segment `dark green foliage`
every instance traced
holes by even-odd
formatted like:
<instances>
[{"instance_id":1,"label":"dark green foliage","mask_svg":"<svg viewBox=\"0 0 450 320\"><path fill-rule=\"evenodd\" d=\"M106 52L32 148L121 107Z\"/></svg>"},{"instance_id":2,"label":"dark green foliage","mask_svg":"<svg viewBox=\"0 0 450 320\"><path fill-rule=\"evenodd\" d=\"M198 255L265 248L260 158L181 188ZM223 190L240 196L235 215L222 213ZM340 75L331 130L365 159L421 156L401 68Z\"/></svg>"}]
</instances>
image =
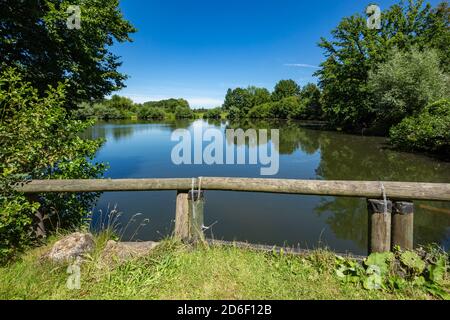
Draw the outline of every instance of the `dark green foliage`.
<instances>
[{"instance_id":1,"label":"dark green foliage","mask_svg":"<svg viewBox=\"0 0 450 320\"><path fill-rule=\"evenodd\" d=\"M306 108L305 115L308 119L312 119L317 120L323 118L323 113L321 104L320 100L321 98L321 94L320 90L314 83L309 83L303 87L300 96L302 103Z\"/></svg>"},{"instance_id":2,"label":"dark green foliage","mask_svg":"<svg viewBox=\"0 0 450 320\"><path fill-rule=\"evenodd\" d=\"M247 90L251 96L251 102L252 106L254 106L262 104L269 102L271 102L271 95L269 91L265 88L260 88L253 86L251 86L247 88Z\"/></svg>"},{"instance_id":3,"label":"dark green foliage","mask_svg":"<svg viewBox=\"0 0 450 320\"><path fill-rule=\"evenodd\" d=\"M248 115L249 118L260 119L269 119L274 118L272 111L273 102L269 102L267 103L266 103L254 106L249 112Z\"/></svg>"},{"instance_id":4,"label":"dark green foliage","mask_svg":"<svg viewBox=\"0 0 450 320\"><path fill-rule=\"evenodd\" d=\"M203 118L208 119L219 119L221 118L222 110L219 106L218 108L209 109L204 113Z\"/></svg>"},{"instance_id":5,"label":"dark green foliage","mask_svg":"<svg viewBox=\"0 0 450 320\"><path fill-rule=\"evenodd\" d=\"M223 106L224 111L229 111L229 116L232 118L241 118L245 117L253 105L253 101L254 99L251 93L247 89L237 88L233 90L228 89Z\"/></svg>"},{"instance_id":6,"label":"dark green foliage","mask_svg":"<svg viewBox=\"0 0 450 320\"><path fill-rule=\"evenodd\" d=\"M0 106L1 114L0 137L0 185L1 189L0 202L0 260L4 261L27 245L36 240L32 232L34 212L40 204L28 202L23 195L17 193L11 187L12 183L33 179L96 178L104 172L104 165L90 162L101 144L100 140L84 140L79 135L92 123L69 119L64 107L66 99L65 87L61 85L56 88L49 88L46 95L40 97L38 91L29 84L24 82L21 75L15 70L9 68L0 75ZM45 222L49 232L58 228L73 228L79 226L87 216L96 194L55 194L51 195L41 195L41 209L45 210L47 217Z\"/></svg>"},{"instance_id":7,"label":"dark green foliage","mask_svg":"<svg viewBox=\"0 0 450 320\"><path fill-rule=\"evenodd\" d=\"M136 111L137 107L137 105L130 99L129 98L116 95L113 95L110 100L105 100L104 103L107 107L116 109L124 113L128 112L131 113Z\"/></svg>"},{"instance_id":8,"label":"dark green foliage","mask_svg":"<svg viewBox=\"0 0 450 320\"><path fill-rule=\"evenodd\" d=\"M298 96L289 96L271 104L271 113L274 118L284 119L293 118L302 118L302 115L305 113L306 109Z\"/></svg>"},{"instance_id":9,"label":"dark green foliage","mask_svg":"<svg viewBox=\"0 0 450 320\"><path fill-rule=\"evenodd\" d=\"M176 107L174 113L176 119L188 119L195 118L195 113L188 107L182 106L180 105Z\"/></svg>"},{"instance_id":10,"label":"dark green foliage","mask_svg":"<svg viewBox=\"0 0 450 320\"><path fill-rule=\"evenodd\" d=\"M73 108L80 102L95 99L101 99L106 95L123 87L126 76L119 72L118 68L121 64L118 57L109 51L109 47L115 42L131 41L129 34L135 32L133 26L124 19L119 8L119 0L48 0L44 1L36 0L1 0L0 5L0 65L17 67L24 76L24 80L30 82L40 95L44 95L49 85L55 87L61 82L65 82L68 100L64 106ZM69 5L79 5L81 9L81 29L68 29L66 22L69 15L66 11Z\"/></svg>"},{"instance_id":11,"label":"dark green foliage","mask_svg":"<svg viewBox=\"0 0 450 320\"><path fill-rule=\"evenodd\" d=\"M391 128L390 133L390 142L396 147L404 150L423 151L437 153L445 156L450 157L450 100L442 100L432 104L416 115L407 117L397 125Z\"/></svg>"},{"instance_id":12,"label":"dark green foliage","mask_svg":"<svg viewBox=\"0 0 450 320\"><path fill-rule=\"evenodd\" d=\"M167 116L166 115L163 109L158 107L153 107L146 105L142 105L144 106L139 107L137 112L138 118L143 119L163 119Z\"/></svg>"},{"instance_id":13,"label":"dark green foliage","mask_svg":"<svg viewBox=\"0 0 450 320\"><path fill-rule=\"evenodd\" d=\"M309 84L305 86L304 91L292 80L280 80L277 84L272 95L267 89L251 86L246 89L237 88L236 90L228 89L223 106L223 110L228 111L228 118L232 119L253 118L267 119L271 118L286 119L319 119L322 115L320 100L321 93L315 84Z\"/></svg>"},{"instance_id":14,"label":"dark green foliage","mask_svg":"<svg viewBox=\"0 0 450 320\"><path fill-rule=\"evenodd\" d=\"M272 94L272 100L275 101L279 101L279 100L293 96L299 96L301 91L301 90L298 84L293 80L289 79L290 80L280 80L275 86L274 90Z\"/></svg>"},{"instance_id":15,"label":"dark green foliage","mask_svg":"<svg viewBox=\"0 0 450 320\"><path fill-rule=\"evenodd\" d=\"M175 99L171 98L171 99L162 100L158 101L152 101L146 102L142 105L148 107L160 108L165 109L163 110L170 113L174 113L177 107L188 108L189 108L189 102L184 99Z\"/></svg>"}]
</instances>

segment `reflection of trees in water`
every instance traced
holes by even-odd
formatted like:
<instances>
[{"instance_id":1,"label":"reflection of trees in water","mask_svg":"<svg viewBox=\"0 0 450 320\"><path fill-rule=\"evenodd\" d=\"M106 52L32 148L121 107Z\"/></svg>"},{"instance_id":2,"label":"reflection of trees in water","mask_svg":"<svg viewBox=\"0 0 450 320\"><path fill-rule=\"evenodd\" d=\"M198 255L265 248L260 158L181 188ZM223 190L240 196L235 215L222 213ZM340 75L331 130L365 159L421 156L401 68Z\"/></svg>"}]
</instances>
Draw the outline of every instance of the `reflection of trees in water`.
<instances>
[{"instance_id":1,"label":"reflection of trees in water","mask_svg":"<svg viewBox=\"0 0 450 320\"><path fill-rule=\"evenodd\" d=\"M414 242L417 244L424 244L433 242L437 242L448 237L448 232L447 230L450 225L450 203L440 202L435 202L415 201L414 228Z\"/></svg>"},{"instance_id":2,"label":"reflection of trees in water","mask_svg":"<svg viewBox=\"0 0 450 320\"><path fill-rule=\"evenodd\" d=\"M82 135L83 138L94 139L112 137L116 141L131 137L135 134L141 132L154 130L156 128L163 130L167 130L169 132L181 128L189 128L193 121L187 120L159 121L157 120L115 120L106 122L102 121L87 129Z\"/></svg>"},{"instance_id":3,"label":"reflection of trees in water","mask_svg":"<svg viewBox=\"0 0 450 320\"><path fill-rule=\"evenodd\" d=\"M320 131L307 129L300 126L298 122L278 120L265 120L245 119L238 121L233 121L226 126L226 129L242 129L245 131L249 129L254 129L258 130L262 129L266 129L268 133L268 139L270 139L270 129L279 129L279 147L277 151L281 154L291 154L299 149L308 154L314 154L320 147L319 143ZM237 145L241 144L235 138L233 142L229 139L227 139L227 143L233 143ZM244 142L247 147L248 145L248 138ZM258 145L262 144L258 138Z\"/></svg>"},{"instance_id":4,"label":"reflection of trees in water","mask_svg":"<svg viewBox=\"0 0 450 320\"><path fill-rule=\"evenodd\" d=\"M330 132L324 132L321 136L320 142L321 154L321 161L317 170L317 174L328 180L381 180L404 181L450 182L450 163L438 162L430 158L412 154L396 152L385 148L382 143L383 139L372 137L366 137L347 135Z\"/></svg>"},{"instance_id":5,"label":"reflection of trees in water","mask_svg":"<svg viewBox=\"0 0 450 320\"><path fill-rule=\"evenodd\" d=\"M205 119L205 121L206 121L208 125L219 127L220 127L221 123L222 125L222 120L218 119Z\"/></svg>"},{"instance_id":6,"label":"reflection of trees in water","mask_svg":"<svg viewBox=\"0 0 450 320\"><path fill-rule=\"evenodd\" d=\"M316 172L320 177L326 180L376 180L442 182L450 182L450 164L437 161L417 155L397 152L383 148L380 138L352 136L331 132L324 132L320 138L321 160ZM347 199L338 197L321 203L315 210L319 215L326 211L334 213L326 220L335 234L340 238L353 240L364 248L367 242L367 211L365 201L357 199ZM419 244L442 241L446 236L446 230L450 223L450 214L432 211L434 207L450 211L450 203L424 202L417 202L415 212L415 242ZM422 208L421 204L429 207Z\"/></svg>"},{"instance_id":7,"label":"reflection of trees in water","mask_svg":"<svg viewBox=\"0 0 450 320\"><path fill-rule=\"evenodd\" d=\"M360 248L367 248L367 239L368 235L367 231L368 225L368 219L366 211L366 201L362 199L358 198L335 197L331 198L322 198L320 202L314 209L319 216L330 212L330 216L326 219L326 223L330 226L337 238L344 239L349 239L355 242Z\"/></svg>"}]
</instances>

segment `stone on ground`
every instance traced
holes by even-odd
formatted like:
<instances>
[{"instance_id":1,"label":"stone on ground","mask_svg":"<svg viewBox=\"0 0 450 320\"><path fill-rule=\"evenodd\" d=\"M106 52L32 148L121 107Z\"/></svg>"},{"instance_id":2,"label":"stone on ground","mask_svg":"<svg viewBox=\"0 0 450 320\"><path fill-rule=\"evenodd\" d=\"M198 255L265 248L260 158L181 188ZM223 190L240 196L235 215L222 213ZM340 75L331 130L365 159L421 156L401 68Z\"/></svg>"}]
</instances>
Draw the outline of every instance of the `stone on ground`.
<instances>
[{"instance_id":1,"label":"stone on ground","mask_svg":"<svg viewBox=\"0 0 450 320\"><path fill-rule=\"evenodd\" d=\"M76 260L80 260L95 247L95 243L92 234L88 233L75 232L56 242L52 247L50 251L44 256L54 262L59 262Z\"/></svg>"}]
</instances>

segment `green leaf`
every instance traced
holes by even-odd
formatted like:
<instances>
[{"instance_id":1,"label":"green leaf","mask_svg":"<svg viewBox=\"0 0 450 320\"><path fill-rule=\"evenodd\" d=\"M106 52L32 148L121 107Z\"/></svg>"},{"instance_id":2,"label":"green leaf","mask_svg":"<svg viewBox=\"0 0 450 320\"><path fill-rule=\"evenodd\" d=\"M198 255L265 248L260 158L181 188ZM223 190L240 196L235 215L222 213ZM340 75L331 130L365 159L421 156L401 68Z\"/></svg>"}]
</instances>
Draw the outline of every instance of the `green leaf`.
<instances>
[{"instance_id":1,"label":"green leaf","mask_svg":"<svg viewBox=\"0 0 450 320\"><path fill-rule=\"evenodd\" d=\"M446 270L446 265L444 257L442 257L437 260L436 264L428 266L429 277L432 282L434 282L438 283L442 281L444 277Z\"/></svg>"},{"instance_id":2,"label":"green leaf","mask_svg":"<svg viewBox=\"0 0 450 320\"><path fill-rule=\"evenodd\" d=\"M390 262L394 260L394 254L390 252L387 252L383 253L373 253L366 258L364 262L366 266L370 267L371 266L377 266L380 270L380 274L383 275L387 274L389 270L390 266Z\"/></svg>"},{"instance_id":3,"label":"green leaf","mask_svg":"<svg viewBox=\"0 0 450 320\"><path fill-rule=\"evenodd\" d=\"M406 251L401 254L400 259L403 264L407 267L411 269L414 273L419 274L421 274L424 270L426 265L425 263L415 252L411 251Z\"/></svg>"}]
</instances>

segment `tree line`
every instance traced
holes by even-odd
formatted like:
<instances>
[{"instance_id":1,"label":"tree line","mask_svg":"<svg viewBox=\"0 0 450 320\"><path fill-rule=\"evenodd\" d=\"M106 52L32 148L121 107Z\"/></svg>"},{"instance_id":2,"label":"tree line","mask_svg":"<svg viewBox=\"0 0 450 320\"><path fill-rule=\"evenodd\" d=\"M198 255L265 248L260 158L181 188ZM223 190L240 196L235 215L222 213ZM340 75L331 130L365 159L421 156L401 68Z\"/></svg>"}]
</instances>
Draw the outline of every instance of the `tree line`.
<instances>
[{"instance_id":1,"label":"tree line","mask_svg":"<svg viewBox=\"0 0 450 320\"><path fill-rule=\"evenodd\" d=\"M139 118L140 119L190 119L196 117L194 110L191 109L188 102L184 99L174 99L174 98L157 101L149 101L141 104L133 102L130 98L114 95L109 99L105 99L95 102L83 102L79 104L77 109L73 110L72 116L77 119L89 119L93 118L106 120Z\"/></svg>"}]
</instances>

